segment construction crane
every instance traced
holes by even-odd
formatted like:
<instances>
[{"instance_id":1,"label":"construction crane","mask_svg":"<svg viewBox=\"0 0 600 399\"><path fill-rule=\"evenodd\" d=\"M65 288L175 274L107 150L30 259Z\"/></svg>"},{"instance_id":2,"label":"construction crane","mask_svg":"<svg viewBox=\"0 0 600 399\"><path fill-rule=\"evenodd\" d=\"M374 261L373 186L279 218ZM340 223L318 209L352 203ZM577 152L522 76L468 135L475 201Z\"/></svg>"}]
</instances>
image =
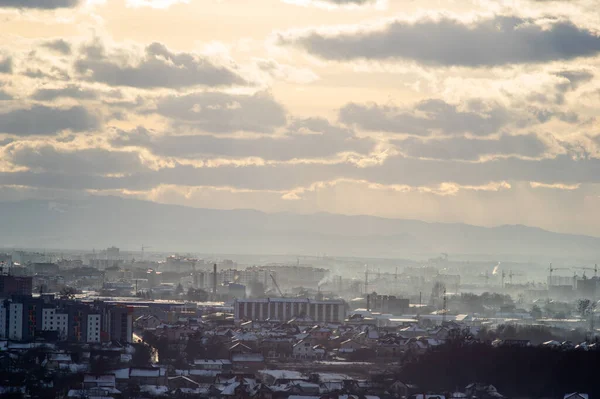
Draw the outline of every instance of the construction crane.
<instances>
[{"instance_id":1,"label":"construction crane","mask_svg":"<svg viewBox=\"0 0 600 399\"><path fill-rule=\"evenodd\" d=\"M564 267L553 267L551 262L548 271L549 269L549 276L552 277L552 275L553 271L560 270L568 270L568 268Z\"/></svg>"},{"instance_id":2,"label":"construction crane","mask_svg":"<svg viewBox=\"0 0 600 399\"><path fill-rule=\"evenodd\" d=\"M574 267L574 269L589 270L593 270L594 272L594 277L597 277L598 269L597 265L595 265L594 268L588 267ZM584 274L585 276L585 272L583 272Z\"/></svg>"},{"instance_id":3,"label":"construction crane","mask_svg":"<svg viewBox=\"0 0 600 399\"><path fill-rule=\"evenodd\" d=\"M142 245L141 248L141 259L143 262L144 258L144 250L146 249L153 248L150 246L146 246Z\"/></svg>"},{"instance_id":4,"label":"construction crane","mask_svg":"<svg viewBox=\"0 0 600 399\"><path fill-rule=\"evenodd\" d=\"M270 276L274 284L274 285L278 291L282 298L285 297L285 296L279 286L275 278L271 272Z\"/></svg>"},{"instance_id":5,"label":"construction crane","mask_svg":"<svg viewBox=\"0 0 600 399\"><path fill-rule=\"evenodd\" d=\"M513 276L523 276L523 274L521 273L514 273L511 269L509 272L509 281L512 286L513 280Z\"/></svg>"}]
</instances>

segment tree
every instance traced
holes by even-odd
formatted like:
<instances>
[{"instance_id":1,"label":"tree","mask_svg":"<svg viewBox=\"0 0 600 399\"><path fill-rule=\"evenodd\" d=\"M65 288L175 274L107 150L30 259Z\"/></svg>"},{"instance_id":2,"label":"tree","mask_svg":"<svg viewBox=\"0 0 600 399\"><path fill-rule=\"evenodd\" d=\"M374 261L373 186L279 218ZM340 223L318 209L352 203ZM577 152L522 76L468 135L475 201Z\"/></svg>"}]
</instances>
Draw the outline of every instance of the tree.
<instances>
[{"instance_id":1,"label":"tree","mask_svg":"<svg viewBox=\"0 0 600 399\"><path fill-rule=\"evenodd\" d=\"M537 305L533 305L531 309L530 314L534 319L538 319L542 317L542 312L541 308Z\"/></svg>"},{"instance_id":2,"label":"tree","mask_svg":"<svg viewBox=\"0 0 600 399\"><path fill-rule=\"evenodd\" d=\"M597 304L589 299L580 299L577 303L577 310L580 315L585 318L586 317L590 315L594 310Z\"/></svg>"},{"instance_id":3,"label":"tree","mask_svg":"<svg viewBox=\"0 0 600 399\"><path fill-rule=\"evenodd\" d=\"M182 285L180 284L182 283L179 283L176 288L175 292L176 296L177 294L178 296L183 294L184 293L184 289Z\"/></svg>"},{"instance_id":4,"label":"tree","mask_svg":"<svg viewBox=\"0 0 600 399\"><path fill-rule=\"evenodd\" d=\"M77 289L73 287L66 286L61 289L59 294L62 299L74 299L76 294L79 293Z\"/></svg>"},{"instance_id":5,"label":"tree","mask_svg":"<svg viewBox=\"0 0 600 399\"><path fill-rule=\"evenodd\" d=\"M152 348L148 345L144 343L137 343L133 344L135 351L132 357L132 363L134 367L144 367L150 365L151 361L152 352Z\"/></svg>"}]
</instances>

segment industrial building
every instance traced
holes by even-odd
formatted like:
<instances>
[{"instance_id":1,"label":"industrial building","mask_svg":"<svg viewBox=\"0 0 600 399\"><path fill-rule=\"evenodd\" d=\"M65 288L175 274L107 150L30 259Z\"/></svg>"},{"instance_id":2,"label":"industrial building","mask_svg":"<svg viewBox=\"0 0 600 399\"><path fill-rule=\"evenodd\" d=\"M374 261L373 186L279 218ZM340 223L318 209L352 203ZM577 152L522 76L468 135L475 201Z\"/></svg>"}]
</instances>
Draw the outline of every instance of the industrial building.
<instances>
[{"instance_id":1,"label":"industrial building","mask_svg":"<svg viewBox=\"0 0 600 399\"><path fill-rule=\"evenodd\" d=\"M265 299L236 299L234 302L234 318L237 320L249 320L264 321L269 320L286 321L296 317L307 317L317 322L324 322L341 323L345 319L347 306L345 302L341 300L325 300L319 301L306 298L267 298Z\"/></svg>"}]
</instances>

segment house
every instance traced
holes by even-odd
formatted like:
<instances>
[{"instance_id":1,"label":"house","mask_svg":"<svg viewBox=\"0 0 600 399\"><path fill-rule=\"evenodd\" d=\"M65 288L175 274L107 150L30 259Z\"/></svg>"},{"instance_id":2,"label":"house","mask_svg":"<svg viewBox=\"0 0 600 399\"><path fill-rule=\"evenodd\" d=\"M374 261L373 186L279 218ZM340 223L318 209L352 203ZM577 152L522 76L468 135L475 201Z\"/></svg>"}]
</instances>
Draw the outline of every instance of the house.
<instances>
[{"instance_id":1,"label":"house","mask_svg":"<svg viewBox=\"0 0 600 399\"><path fill-rule=\"evenodd\" d=\"M114 388L98 388L82 389L83 390L73 389L68 391L67 397L72 398L83 398L106 399L113 399L121 396L121 391Z\"/></svg>"},{"instance_id":2,"label":"house","mask_svg":"<svg viewBox=\"0 0 600 399\"><path fill-rule=\"evenodd\" d=\"M302 340L293 346L293 357L297 359L323 359L325 356L325 348L320 345L313 345L310 341L306 340Z\"/></svg>"},{"instance_id":3,"label":"house","mask_svg":"<svg viewBox=\"0 0 600 399\"><path fill-rule=\"evenodd\" d=\"M341 342L340 344L339 353L351 353L357 351L357 350L365 348L366 347L361 344L351 339Z\"/></svg>"},{"instance_id":4,"label":"house","mask_svg":"<svg viewBox=\"0 0 600 399\"><path fill-rule=\"evenodd\" d=\"M170 390L183 389L181 388L190 389L197 389L201 386L199 383L187 377L183 376L177 376L173 377L168 377L168 387Z\"/></svg>"},{"instance_id":5,"label":"house","mask_svg":"<svg viewBox=\"0 0 600 399\"><path fill-rule=\"evenodd\" d=\"M402 399L406 399L409 395L410 389L409 385L404 383L400 381L395 381L389 386L388 390L392 395L398 398Z\"/></svg>"},{"instance_id":6,"label":"house","mask_svg":"<svg viewBox=\"0 0 600 399\"><path fill-rule=\"evenodd\" d=\"M469 397L475 397L483 399L501 399L505 397L499 393L496 388L492 385L485 384L481 383L473 383L468 385L465 389L465 394Z\"/></svg>"},{"instance_id":7,"label":"house","mask_svg":"<svg viewBox=\"0 0 600 399\"><path fill-rule=\"evenodd\" d=\"M210 359L194 359L194 368L197 370L211 370L226 371L231 370L232 366L231 360L227 359L218 359L214 360Z\"/></svg>"},{"instance_id":8,"label":"house","mask_svg":"<svg viewBox=\"0 0 600 399\"><path fill-rule=\"evenodd\" d=\"M45 367L51 370L54 369L61 369L68 368L69 365L73 363L72 357L70 354L62 353L53 353L48 355L47 361Z\"/></svg>"},{"instance_id":9,"label":"house","mask_svg":"<svg viewBox=\"0 0 600 399\"><path fill-rule=\"evenodd\" d=\"M586 393L579 393L575 392L577 393L564 394L564 399L589 399L589 395Z\"/></svg>"},{"instance_id":10,"label":"house","mask_svg":"<svg viewBox=\"0 0 600 399\"><path fill-rule=\"evenodd\" d=\"M245 353L243 354L236 354L232 355L232 359L233 368L237 370L243 370L252 369L257 370L265 367L265 360L263 355L259 353Z\"/></svg>"},{"instance_id":11,"label":"house","mask_svg":"<svg viewBox=\"0 0 600 399\"><path fill-rule=\"evenodd\" d=\"M154 330L162 324L162 321L154 315L148 314L139 317L135 320L134 325L136 328L144 330Z\"/></svg>"},{"instance_id":12,"label":"house","mask_svg":"<svg viewBox=\"0 0 600 399\"><path fill-rule=\"evenodd\" d=\"M99 388L116 388L116 378L114 374L93 374L89 373L84 375L84 379L83 384L84 389Z\"/></svg>"},{"instance_id":13,"label":"house","mask_svg":"<svg viewBox=\"0 0 600 399\"><path fill-rule=\"evenodd\" d=\"M239 354L252 353L253 351L251 348L244 344L240 342L237 342L229 348L229 352L231 357L235 354Z\"/></svg>"},{"instance_id":14,"label":"house","mask_svg":"<svg viewBox=\"0 0 600 399\"><path fill-rule=\"evenodd\" d=\"M293 355L293 344L291 339L285 338L269 338L261 341L260 345L263 355L267 358L284 358L289 357Z\"/></svg>"},{"instance_id":15,"label":"house","mask_svg":"<svg viewBox=\"0 0 600 399\"><path fill-rule=\"evenodd\" d=\"M319 326L314 326L309 332L311 338L317 341L325 341L329 339L331 335L332 331L330 328L323 327Z\"/></svg>"},{"instance_id":16,"label":"house","mask_svg":"<svg viewBox=\"0 0 600 399\"><path fill-rule=\"evenodd\" d=\"M148 385L165 386L167 383L167 372L166 368L155 368L149 367L139 368L134 368L132 367L129 372L129 379L133 384L142 385Z\"/></svg>"}]
</instances>

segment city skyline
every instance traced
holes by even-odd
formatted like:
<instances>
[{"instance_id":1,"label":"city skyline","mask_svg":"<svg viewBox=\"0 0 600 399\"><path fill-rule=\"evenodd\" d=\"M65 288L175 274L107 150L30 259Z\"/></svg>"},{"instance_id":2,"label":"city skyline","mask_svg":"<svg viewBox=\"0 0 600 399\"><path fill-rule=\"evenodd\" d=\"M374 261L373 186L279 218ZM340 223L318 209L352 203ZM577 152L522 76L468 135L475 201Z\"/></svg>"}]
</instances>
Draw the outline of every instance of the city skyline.
<instances>
[{"instance_id":1,"label":"city skyline","mask_svg":"<svg viewBox=\"0 0 600 399\"><path fill-rule=\"evenodd\" d=\"M235 0L51 0L0 0L0 105L0 200L31 198L71 198L107 194L196 207L227 209L247 208L270 212L359 214L440 222L459 222L482 226L521 224L561 232L600 236L600 165L596 115L600 102L597 78L600 21L592 1L477 1L261 0L254 2Z\"/></svg>"}]
</instances>

